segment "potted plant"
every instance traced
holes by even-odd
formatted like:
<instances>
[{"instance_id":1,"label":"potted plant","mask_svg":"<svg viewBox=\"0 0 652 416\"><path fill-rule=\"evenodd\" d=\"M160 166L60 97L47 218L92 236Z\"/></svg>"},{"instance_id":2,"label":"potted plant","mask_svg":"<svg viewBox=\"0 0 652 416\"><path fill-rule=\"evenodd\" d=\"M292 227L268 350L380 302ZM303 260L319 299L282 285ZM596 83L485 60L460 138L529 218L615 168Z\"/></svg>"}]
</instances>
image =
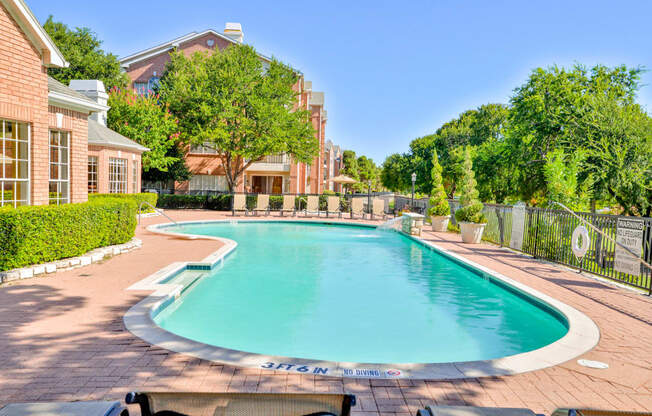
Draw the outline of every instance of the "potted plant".
<instances>
[{"instance_id":1,"label":"potted plant","mask_svg":"<svg viewBox=\"0 0 652 416\"><path fill-rule=\"evenodd\" d=\"M459 224L463 242L468 243L476 244L480 242L487 221L483 211L483 205L478 198L479 193L476 188L477 184L474 177L474 173L472 169L472 162L469 147L464 150L461 173L460 184L460 200L461 206L455 213L455 218Z\"/></svg>"},{"instance_id":2,"label":"potted plant","mask_svg":"<svg viewBox=\"0 0 652 416\"><path fill-rule=\"evenodd\" d=\"M438 160L438 156L436 150L433 150L433 167L431 171L432 183L432 192L429 203L428 215L431 217L432 231L437 232L442 232L447 231L448 224L450 219L450 210L442 179L442 168Z\"/></svg>"}]
</instances>

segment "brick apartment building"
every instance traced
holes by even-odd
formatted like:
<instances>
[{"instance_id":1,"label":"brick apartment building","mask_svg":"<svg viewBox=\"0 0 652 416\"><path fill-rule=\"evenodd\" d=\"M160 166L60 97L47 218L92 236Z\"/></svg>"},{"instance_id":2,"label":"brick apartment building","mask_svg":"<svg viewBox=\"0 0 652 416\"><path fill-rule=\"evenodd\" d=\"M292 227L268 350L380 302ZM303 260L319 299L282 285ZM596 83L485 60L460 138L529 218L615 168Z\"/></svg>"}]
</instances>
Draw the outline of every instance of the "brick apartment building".
<instances>
[{"instance_id":1,"label":"brick apartment building","mask_svg":"<svg viewBox=\"0 0 652 416\"><path fill-rule=\"evenodd\" d=\"M342 184L334 183L329 180L339 175L343 166L342 159L342 151L339 145L334 145L331 140L327 140L324 147L323 168L324 176L323 174L324 189L336 192L342 192Z\"/></svg>"},{"instance_id":2,"label":"brick apartment building","mask_svg":"<svg viewBox=\"0 0 652 416\"><path fill-rule=\"evenodd\" d=\"M89 123L97 123L88 117L92 114L105 113L108 107L48 77L47 69L51 67L67 67L67 62L27 6L23 0L0 0L0 127L0 206L57 204L86 201L88 197L89 179ZM98 165L98 171L109 171L109 166ZM119 169L111 177L115 179L117 173L128 173ZM138 162L143 148L136 151Z\"/></svg>"},{"instance_id":3,"label":"brick apartment building","mask_svg":"<svg viewBox=\"0 0 652 416\"><path fill-rule=\"evenodd\" d=\"M325 132L327 115L324 105L324 92L312 91L312 83L301 76L295 87L299 94L299 107L311 111L311 120L320 144L320 152L310 165L294 161L287 155L270 155L259 162L254 163L245 171L244 180L237 185L236 190L240 192L283 193L322 193L328 186L324 179ZM165 69L171 51L178 50L187 55L200 51L222 50L230 45L243 43L243 33L239 23L227 23L223 33L208 29L202 32L194 32L125 57L120 60L123 67L132 80L132 87L139 93L146 93L158 85L159 80ZM215 151L203 146L191 146L185 157L187 165L193 175L190 181L174 184L175 192L186 193L198 193L228 190L221 161ZM271 61L267 56L259 54L260 59L265 63Z\"/></svg>"}]
</instances>

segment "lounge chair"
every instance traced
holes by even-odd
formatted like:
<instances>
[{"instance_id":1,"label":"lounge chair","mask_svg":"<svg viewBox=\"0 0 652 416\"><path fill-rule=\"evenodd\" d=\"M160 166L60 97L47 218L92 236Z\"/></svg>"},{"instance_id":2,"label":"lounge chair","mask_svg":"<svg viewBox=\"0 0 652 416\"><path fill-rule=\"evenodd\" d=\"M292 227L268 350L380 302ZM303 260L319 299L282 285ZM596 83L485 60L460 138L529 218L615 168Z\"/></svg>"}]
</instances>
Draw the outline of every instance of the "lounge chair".
<instances>
[{"instance_id":1,"label":"lounge chair","mask_svg":"<svg viewBox=\"0 0 652 416\"><path fill-rule=\"evenodd\" d=\"M423 409L418 410L417 416L536 416L532 410L525 408L504 408L484 407L462 406L432 405L428 405Z\"/></svg>"},{"instance_id":2,"label":"lounge chair","mask_svg":"<svg viewBox=\"0 0 652 416\"><path fill-rule=\"evenodd\" d=\"M351 214L350 212L351 219L353 219L355 215L359 215L363 220L365 216L364 209L364 203L363 198L351 198Z\"/></svg>"},{"instance_id":3,"label":"lounge chair","mask_svg":"<svg viewBox=\"0 0 652 416\"><path fill-rule=\"evenodd\" d=\"M304 211L306 217L310 213L317 214L315 215L319 216L319 196L310 195L308 196L307 197L307 201L306 208Z\"/></svg>"},{"instance_id":4,"label":"lounge chair","mask_svg":"<svg viewBox=\"0 0 652 416\"><path fill-rule=\"evenodd\" d=\"M258 194L257 199L257 204L253 211L257 216L258 212L264 211L268 216L270 211L269 204L269 195L267 194Z\"/></svg>"},{"instance_id":5,"label":"lounge chair","mask_svg":"<svg viewBox=\"0 0 652 416\"><path fill-rule=\"evenodd\" d=\"M304 416L308 415L335 416L349 416L351 409L355 404L356 397L348 394L260 393L152 393L131 393L127 394L125 400L127 404L138 404L142 416L168 415L181 416L215 415L232 416Z\"/></svg>"},{"instance_id":6,"label":"lounge chair","mask_svg":"<svg viewBox=\"0 0 652 416\"><path fill-rule=\"evenodd\" d=\"M372 221L374 218L374 216L378 216L384 219L386 218L386 214L384 211L385 204L384 200L383 200L379 198L374 198L372 201L372 213L371 217Z\"/></svg>"},{"instance_id":7,"label":"lounge chair","mask_svg":"<svg viewBox=\"0 0 652 416\"><path fill-rule=\"evenodd\" d=\"M340 198L336 196L328 196L327 200L327 204L326 217L329 217L329 214L336 214L341 218L340 202Z\"/></svg>"},{"instance_id":8,"label":"lounge chair","mask_svg":"<svg viewBox=\"0 0 652 416\"><path fill-rule=\"evenodd\" d=\"M237 211L244 211L246 217L247 214L248 216L248 210L246 204L246 195L244 194L234 194L233 199L233 203L232 212L234 216Z\"/></svg>"},{"instance_id":9,"label":"lounge chair","mask_svg":"<svg viewBox=\"0 0 652 416\"><path fill-rule=\"evenodd\" d=\"M295 196L291 195L284 195L283 198L283 205L281 210L280 211L280 215L283 216L285 212L292 212L292 216L296 215L295 202Z\"/></svg>"}]
</instances>

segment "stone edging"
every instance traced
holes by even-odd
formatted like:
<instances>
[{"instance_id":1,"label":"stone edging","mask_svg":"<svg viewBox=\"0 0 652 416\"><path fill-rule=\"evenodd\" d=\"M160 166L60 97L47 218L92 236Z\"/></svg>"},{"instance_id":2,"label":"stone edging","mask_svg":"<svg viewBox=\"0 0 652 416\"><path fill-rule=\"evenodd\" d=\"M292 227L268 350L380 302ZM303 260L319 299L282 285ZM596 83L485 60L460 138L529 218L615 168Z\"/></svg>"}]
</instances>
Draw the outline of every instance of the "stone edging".
<instances>
[{"instance_id":1,"label":"stone edging","mask_svg":"<svg viewBox=\"0 0 652 416\"><path fill-rule=\"evenodd\" d=\"M18 280L30 278L41 275L49 274L81 267L102 261L107 258L131 251L142 246L142 241L134 237L130 241L126 243L98 248L88 252L80 256L63 259L51 262L14 269L8 271L0 272L0 284Z\"/></svg>"},{"instance_id":2,"label":"stone edging","mask_svg":"<svg viewBox=\"0 0 652 416\"><path fill-rule=\"evenodd\" d=\"M568 323L568 332L560 339L536 350L490 360L443 363L388 364L335 362L272 356L244 352L201 343L164 330L154 322L153 316L180 296L184 286L177 284L159 282L191 266L214 267L236 248L237 243L225 238L177 233L163 230L172 224L160 224L147 227L150 232L192 239L208 239L222 241L226 245L199 263L181 262L173 263L131 286L128 290L148 290L154 292L134 306L124 315L125 327L135 335L149 343L165 349L208 360L241 367L287 371L296 374L315 374L339 377L368 378L400 378L442 380L511 375L536 370L561 364L593 349L600 339L600 333L597 326L589 317L572 307L510 278L420 238L405 235L426 247L436 250L453 261L463 262L484 274L550 307L564 317ZM179 224L193 224L256 220L234 220L188 221ZM368 224L329 222L337 224L373 227ZM324 223L329 221L305 221Z\"/></svg>"}]
</instances>

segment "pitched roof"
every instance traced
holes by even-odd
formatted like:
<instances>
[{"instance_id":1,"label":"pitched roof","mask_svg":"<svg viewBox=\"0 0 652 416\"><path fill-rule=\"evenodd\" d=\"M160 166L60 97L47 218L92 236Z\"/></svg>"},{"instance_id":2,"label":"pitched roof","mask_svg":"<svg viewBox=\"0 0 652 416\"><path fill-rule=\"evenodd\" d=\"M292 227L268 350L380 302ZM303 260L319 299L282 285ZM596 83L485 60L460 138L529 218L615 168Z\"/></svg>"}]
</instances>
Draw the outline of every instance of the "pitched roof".
<instances>
[{"instance_id":1,"label":"pitched roof","mask_svg":"<svg viewBox=\"0 0 652 416\"><path fill-rule=\"evenodd\" d=\"M120 63L124 66L137 62L170 50L185 42L198 38L210 33L233 44L240 44L239 42L219 32L212 29L208 29L201 32L192 32L153 47L140 51L128 56L120 58ZM271 62L271 58L265 55L258 53L259 57L264 61Z\"/></svg>"},{"instance_id":2,"label":"pitched roof","mask_svg":"<svg viewBox=\"0 0 652 416\"><path fill-rule=\"evenodd\" d=\"M86 112L107 111L109 107L98 103L90 99L84 95L70 88L48 75L48 98L50 103L53 104L79 111Z\"/></svg>"},{"instance_id":3,"label":"pitched roof","mask_svg":"<svg viewBox=\"0 0 652 416\"><path fill-rule=\"evenodd\" d=\"M23 0L0 0L0 2L8 11L20 27L23 32L41 54L43 65L50 67L67 67L68 63L60 51L28 7Z\"/></svg>"},{"instance_id":4,"label":"pitched roof","mask_svg":"<svg viewBox=\"0 0 652 416\"><path fill-rule=\"evenodd\" d=\"M94 120L88 119L88 143L94 145L104 146L124 149L132 151L138 151L143 152L149 150L149 149L122 135L101 124Z\"/></svg>"}]
</instances>

